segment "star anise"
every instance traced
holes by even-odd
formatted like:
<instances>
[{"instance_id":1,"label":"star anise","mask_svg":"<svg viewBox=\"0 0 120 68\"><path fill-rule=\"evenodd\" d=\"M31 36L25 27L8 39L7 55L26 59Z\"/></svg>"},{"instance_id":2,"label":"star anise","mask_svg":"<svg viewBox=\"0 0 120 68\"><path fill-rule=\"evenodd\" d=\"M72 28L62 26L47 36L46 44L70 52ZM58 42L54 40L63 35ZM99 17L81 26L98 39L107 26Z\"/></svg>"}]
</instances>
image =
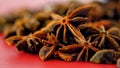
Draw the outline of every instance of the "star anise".
<instances>
[{"instance_id":1,"label":"star anise","mask_svg":"<svg viewBox=\"0 0 120 68\"><path fill-rule=\"evenodd\" d=\"M16 20L14 24L13 25L13 26L8 27L10 28L6 27L8 28L4 30L4 37L7 38L11 36L18 35L16 36L20 36L29 35L27 34L32 33L39 29L40 24L35 18L29 17L26 17Z\"/></svg>"},{"instance_id":2,"label":"star anise","mask_svg":"<svg viewBox=\"0 0 120 68\"><path fill-rule=\"evenodd\" d=\"M40 49L39 54L40 57L42 61L43 59L43 61L47 59L52 55L53 55L55 50L57 49L55 48L59 45L63 45L61 44L59 44L57 39L56 38L54 34L49 34L48 32L47 36L47 40L42 40L42 43L45 45Z\"/></svg>"},{"instance_id":3,"label":"star anise","mask_svg":"<svg viewBox=\"0 0 120 68\"><path fill-rule=\"evenodd\" d=\"M112 27L106 31L104 26L100 26L98 30L99 32L100 33L94 34L88 37L94 38L93 42L94 41L98 41L99 43L98 42L97 47L99 47L101 49L107 49L105 48L109 49L113 49L117 51L118 51L119 46L120 42L119 44L120 40L120 36L119 38L118 33L120 33L120 30L118 28L114 27Z\"/></svg>"},{"instance_id":4,"label":"star anise","mask_svg":"<svg viewBox=\"0 0 120 68\"><path fill-rule=\"evenodd\" d=\"M72 37L73 39L73 35L76 36L80 36L80 37L83 35L76 35L79 33L76 33L76 28L79 24L83 24L84 23L88 20L87 15L88 17L89 11L93 8L90 6L83 6L85 7L80 7L72 11L71 10L73 9L69 9L65 17L59 16L61 15L55 14L53 12L52 17L55 19L53 21L48 24L45 28L41 29L42 30L45 32L50 32L54 33L56 37L59 41L59 42L68 43L68 40L69 42Z\"/></svg>"},{"instance_id":5,"label":"star anise","mask_svg":"<svg viewBox=\"0 0 120 68\"><path fill-rule=\"evenodd\" d=\"M31 34L28 36L27 36L23 39L19 41L16 45L16 46L18 50L22 50L26 52L33 53L38 53L40 49L43 45L41 41L42 41L40 38L36 37Z\"/></svg>"},{"instance_id":6,"label":"star anise","mask_svg":"<svg viewBox=\"0 0 120 68\"><path fill-rule=\"evenodd\" d=\"M25 36L21 36L17 35L19 36L15 35L17 36L12 36L6 39L6 41L8 45L12 45L16 44L21 40L26 39L32 37L30 38L35 37L41 39L46 39L47 33L49 33L44 31L44 30L39 30L35 32L31 35L31 34L28 36L29 35Z\"/></svg>"},{"instance_id":7,"label":"star anise","mask_svg":"<svg viewBox=\"0 0 120 68\"><path fill-rule=\"evenodd\" d=\"M27 36L13 36L7 39L6 40L9 46L10 45L15 44L17 49L20 51L22 50L29 53L38 53L40 49L43 45L41 41L43 41L39 38L34 36L34 35L31 34Z\"/></svg>"},{"instance_id":8,"label":"star anise","mask_svg":"<svg viewBox=\"0 0 120 68\"><path fill-rule=\"evenodd\" d=\"M99 51L99 49L95 47L96 44L97 42L90 42L90 39L87 40L87 41L83 40L82 41L78 39L76 40L78 41L78 44L72 44L72 45L63 46L62 48L60 48L60 51L62 51L62 52L66 52L66 53L76 53L76 52L79 52L78 56L77 56L77 61L79 61L81 59L82 60L85 59L85 61L88 61L88 58L91 57L89 54L90 51L89 51L89 49L95 52ZM85 54L85 58L83 58L84 55ZM80 51L80 52L79 51Z\"/></svg>"},{"instance_id":9,"label":"star anise","mask_svg":"<svg viewBox=\"0 0 120 68\"><path fill-rule=\"evenodd\" d=\"M90 60L91 62L98 63L110 63L108 64L112 63L116 63L116 62L120 57L120 52L118 52L112 49L103 49L99 51L94 54Z\"/></svg>"},{"instance_id":10,"label":"star anise","mask_svg":"<svg viewBox=\"0 0 120 68\"><path fill-rule=\"evenodd\" d=\"M98 27L102 26L101 25L105 26L105 28L109 28L111 23L110 22L109 20L100 20L102 21L90 22L83 24L80 25L76 28L80 29L80 31L84 36L86 38L91 35L94 34L99 33L99 31Z\"/></svg>"}]
</instances>

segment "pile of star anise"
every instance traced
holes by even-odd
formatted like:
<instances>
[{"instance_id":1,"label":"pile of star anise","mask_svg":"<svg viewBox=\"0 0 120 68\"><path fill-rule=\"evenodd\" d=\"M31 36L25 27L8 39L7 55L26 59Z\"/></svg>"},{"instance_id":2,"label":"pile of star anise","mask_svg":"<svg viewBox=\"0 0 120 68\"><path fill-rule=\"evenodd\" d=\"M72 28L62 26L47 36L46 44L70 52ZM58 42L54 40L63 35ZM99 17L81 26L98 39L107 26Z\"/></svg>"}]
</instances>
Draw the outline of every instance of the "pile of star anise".
<instances>
[{"instance_id":1,"label":"pile of star anise","mask_svg":"<svg viewBox=\"0 0 120 68\"><path fill-rule=\"evenodd\" d=\"M71 4L63 5L65 4L56 5L50 10L49 11L45 10L41 10L38 12L22 11L16 14L13 14L16 16L11 17L7 17L4 19L0 18L2 22L10 22L9 24L7 23L3 30L5 41L6 41L8 45L16 45L16 47L19 51L23 51L29 53L36 54L40 53L39 54L41 60L45 60L57 58L67 61L89 61L97 63L116 63L116 62L120 57L120 9L118 6L120 5L120 1L114 1L110 0L109 2L105 3L95 2L88 4L83 4L76 2L75 2Z\"/></svg>"}]
</instances>

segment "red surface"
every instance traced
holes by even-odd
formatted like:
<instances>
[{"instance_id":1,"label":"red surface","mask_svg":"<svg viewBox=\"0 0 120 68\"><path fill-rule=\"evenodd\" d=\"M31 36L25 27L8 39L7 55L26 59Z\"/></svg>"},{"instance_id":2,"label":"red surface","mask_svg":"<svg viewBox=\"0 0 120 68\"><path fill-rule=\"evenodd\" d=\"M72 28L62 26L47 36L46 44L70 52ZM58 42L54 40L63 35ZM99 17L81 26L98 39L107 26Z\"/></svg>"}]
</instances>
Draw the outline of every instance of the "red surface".
<instances>
[{"instance_id":1,"label":"red surface","mask_svg":"<svg viewBox=\"0 0 120 68\"><path fill-rule=\"evenodd\" d=\"M41 61L38 55L35 55L22 52L16 51L18 50L14 47L16 46L7 46L7 45L3 39L2 36L2 34L0 34L0 68L116 68L116 65L114 64L96 64L88 62L75 62L77 61L71 62L66 62L61 60L53 59L46 61Z\"/></svg>"}]
</instances>

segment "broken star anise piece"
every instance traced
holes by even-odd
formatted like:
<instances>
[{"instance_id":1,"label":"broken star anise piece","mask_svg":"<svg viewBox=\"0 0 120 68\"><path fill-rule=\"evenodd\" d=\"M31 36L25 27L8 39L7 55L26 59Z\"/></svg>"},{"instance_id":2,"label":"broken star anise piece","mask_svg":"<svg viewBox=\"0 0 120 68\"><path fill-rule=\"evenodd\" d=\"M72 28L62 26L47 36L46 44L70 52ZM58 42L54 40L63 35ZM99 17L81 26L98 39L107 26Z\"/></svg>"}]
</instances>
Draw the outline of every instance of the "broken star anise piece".
<instances>
[{"instance_id":1,"label":"broken star anise piece","mask_svg":"<svg viewBox=\"0 0 120 68\"><path fill-rule=\"evenodd\" d=\"M119 46L120 42L119 44L120 40L120 37L116 35L118 34L115 33L119 33L119 29L115 27L112 27L106 31L104 26L100 26L98 30L100 32L98 34L94 34L88 37L94 38L93 42L94 41L98 41L98 43L96 47L100 48L101 49L113 49L117 51L118 51Z\"/></svg>"},{"instance_id":2,"label":"broken star anise piece","mask_svg":"<svg viewBox=\"0 0 120 68\"><path fill-rule=\"evenodd\" d=\"M16 44L16 48L20 51L22 50L29 53L34 53L32 54L38 53L40 49L43 45L40 38L36 37L31 34L27 36L25 36L25 38L21 40Z\"/></svg>"}]
</instances>

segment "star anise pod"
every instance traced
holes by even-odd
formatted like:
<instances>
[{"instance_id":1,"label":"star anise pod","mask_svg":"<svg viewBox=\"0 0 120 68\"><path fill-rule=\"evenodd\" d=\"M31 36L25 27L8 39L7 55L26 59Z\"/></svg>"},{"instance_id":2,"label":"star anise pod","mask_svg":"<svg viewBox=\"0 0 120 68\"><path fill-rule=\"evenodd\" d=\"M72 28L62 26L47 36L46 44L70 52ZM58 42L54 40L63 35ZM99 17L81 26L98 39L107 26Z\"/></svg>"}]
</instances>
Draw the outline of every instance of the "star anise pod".
<instances>
[{"instance_id":1,"label":"star anise pod","mask_svg":"<svg viewBox=\"0 0 120 68\"><path fill-rule=\"evenodd\" d=\"M62 48L59 48L59 49L62 52L68 53L69 55L70 53L73 54L73 53L78 53L77 59L76 59L77 61L82 60L82 61L85 60L85 61L88 61L92 54L92 52L91 55L89 55L91 49L93 52L96 52L100 50L94 46L95 46L97 42L90 42L90 39L86 41L86 40L79 40L79 39L76 39L78 43L75 44L71 44L71 45L64 46ZM85 58L83 57L85 55ZM79 52L79 53L78 52Z\"/></svg>"},{"instance_id":2,"label":"star anise pod","mask_svg":"<svg viewBox=\"0 0 120 68\"><path fill-rule=\"evenodd\" d=\"M31 34L27 36L13 36L7 39L6 40L6 41L8 45L12 45L15 44L17 49L20 51L22 50L23 51L30 53L38 53L41 47L43 46L42 41L41 39Z\"/></svg>"},{"instance_id":3,"label":"star anise pod","mask_svg":"<svg viewBox=\"0 0 120 68\"><path fill-rule=\"evenodd\" d=\"M118 52L112 49L103 49L99 51L94 54L90 60L91 62L98 63L110 63L108 64L112 63L116 63L117 61L120 57L120 52Z\"/></svg>"},{"instance_id":4,"label":"star anise pod","mask_svg":"<svg viewBox=\"0 0 120 68\"><path fill-rule=\"evenodd\" d=\"M21 40L16 44L16 48L20 51L22 50L29 53L38 53L40 49L43 45L41 41L42 41L40 38L36 37L31 34L27 36L24 36L26 37Z\"/></svg>"},{"instance_id":5,"label":"star anise pod","mask_svg":"<svg viewBox=\"0 0 120 68\"><path fill-rule=\"evenodd\" d=\"M119 29L115 27L111 27L111 28L107 30L106 31L104 26L100 26L98 29L99 33L95 34L94 34L88 37L94 38L93 42L94 41L98 41L97 47L101 49L113 49L117 51L118 51L118 49L120 45L119 41L120 43L120 37L118 35L120 32L120 30Z\"/></svg>"},{"instance_id":6,"label":"star anise pod","mask_svg":"<svg viewBox=\"0 0 120 68\"><path fill-rule=\"evenodd\" d=\"M4 30L4 37L7 38L11 36L16 36L14 35L20 36L29 35L27 34L32 33L39 29L40 24L35 18L29 17L24 17L24 18L16 20L14 24L13 25L13 26L8 27L10 28L6 27L8 28Z\"/></svg>"},{"instance_id":7,"label":"star anise pod","mask_svg":"<svg viewBox=\"0 0 120 68\"><path fill-rule=\"evenodd\" d=\"M80 7L72 11L72 9L69 9L65 17L63 17L57 14L52 14L52 18L53 16L54 20L48 24L45 28L41 29L42 30L45 32L50 32L54 33L59 42L64 43L68 43L68 41L70 41L72 37L73 40L74 35L75 36L80 36L80 37L83 35L76 35L79 33L76 33L76 27L81 24L85 23L88 19L87 17L89 13L89 11L93 8L90 6L83 6L85 7ZM72 42L74 40L71 41Z\"/></svg>"},{"instance_id":8,"label":"star anise pod","mask_svg":"<svg viewBox=\"0 0 120 68\"><path fill-rule=\"evenodd\" d=\"M37 30L39 31L35 31L31 36L31 34L26 36L18 36L20 35L16 36L12 36L6 39L5 39L8 45L12 45L16 44L21 40L31 37L35 37L41 39L46 39L48 37L46 37L48 32L46 32L43 30Z\"/></svg>"},{"instance_id":9,"label":"star anise pod","mask_svg":"<svg viewBox=\"0 0 120 68\"><path fill-rule=\"evenodd\" d=\"M39 54L40 57L42 61L43 59L43 61L49 58L49 56L50 58L52 54L53 55L56 49L57 46L58 48L58 45L63 45L59 43L58 42L58 41L55 36L55 35L51 33L50 35L48 32L47 36L47 40L42 40L42 43L45 45L40 49Z\"/></svg>"},{"instance_id":10,"label":"star anise pod","mask_svg":"<svg viewBox=\"0 0 120 68\"><path fill-rule=\"evenodd\" d=\"M80 31L84 36L86 38L89 36L93 34L99 33L99 31L98 27L102 26L101 25L105 26L105 28L109 28L111 24L112 23L108 20L102 20L100 21L90 22L83 24L80 25L76 28L80 29Z\"/></svg>"}]
</instances>

